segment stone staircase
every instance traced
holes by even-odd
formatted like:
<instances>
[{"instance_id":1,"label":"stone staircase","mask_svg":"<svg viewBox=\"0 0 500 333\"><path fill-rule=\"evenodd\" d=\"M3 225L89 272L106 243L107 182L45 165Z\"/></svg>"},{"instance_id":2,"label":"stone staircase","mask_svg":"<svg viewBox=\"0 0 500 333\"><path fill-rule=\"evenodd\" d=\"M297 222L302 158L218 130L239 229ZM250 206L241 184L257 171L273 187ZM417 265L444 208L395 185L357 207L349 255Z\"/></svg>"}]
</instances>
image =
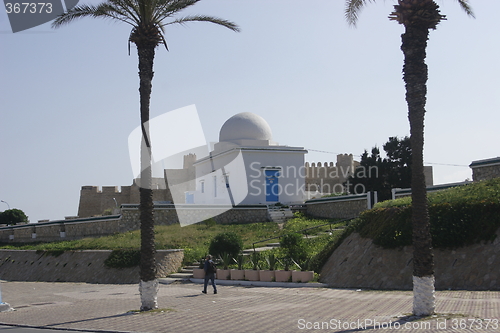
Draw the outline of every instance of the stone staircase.
<instances>
[{"instance_id":1,"label":"stone staircase","mask_svg":"<svg viewBox=\"0 0 500 333\"><path fill-rule=\"evenodd\" d=\"M268 206L268 213L269 219L273 222L279 223L283 223L290 219L294 217L294 215L290 208L288 207L272 206Z\"/></svg>"},{"instance_id":2,"label":"stone staircase","mask_svg":"<svg viewBox=\"0 0 500 333\"><path fill-rule=\"evenodd\" d=\"M167 277L170 278L180 280L188 280L193 277L193 270L194 268L198 268L198 265L193 264L193 265L186 266L181 269L180 272L171 274Z\"/></svg>"}]
</instances>

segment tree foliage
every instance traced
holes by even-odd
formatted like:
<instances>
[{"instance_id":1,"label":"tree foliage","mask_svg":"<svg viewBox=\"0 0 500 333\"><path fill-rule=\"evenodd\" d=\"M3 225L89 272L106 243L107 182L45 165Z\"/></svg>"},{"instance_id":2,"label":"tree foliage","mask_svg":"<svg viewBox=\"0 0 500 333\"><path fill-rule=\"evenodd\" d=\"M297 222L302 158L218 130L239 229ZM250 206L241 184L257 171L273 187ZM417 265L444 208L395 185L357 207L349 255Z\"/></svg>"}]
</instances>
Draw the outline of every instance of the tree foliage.
<instances>
[{"instance_id":1,"label":"tree foliage","mask_svg":"<svg viewBox=\"0 0 500 333\"><path fill-rule=\"evenodd\" d=\"M238 254L242 251L243 247L243 243L241 237L237 234L233 232L224 232L215 236L210 243L209 248L209 253L215 257L220 257L223 253L229 254L231 258L236 258Z\"/></svg>"},{"instance_id":2,"label":"tree foliage","mask_svg":"<svg viewBox=\"0 0 500 333\"><path fill-rule=\"evenodd\" d=\"M0 224L15 225L18 223L26 222L27 223L28 222L28 218L22 210L18 209L10 209L0 213Z\"/></svg>"},{"instance_id":3,"label":"tree foliage","mask_svg":"<svg viewBox=\"0 0 500 333\"><path fill-rule=\"evenodd\" d=\"M356 169L354 173L348 180L348 188L358 190L361 186L366 191L377 191L379 201L391 199L391 188L407 188L411 187L411 163L412 153L410 143L410 138L407 136L403 138L392 137L382 146L387 156L382 158L378 147L373 147L370 154L365 150L361 157L360 165Z\"/></svg>"}]
</instances>

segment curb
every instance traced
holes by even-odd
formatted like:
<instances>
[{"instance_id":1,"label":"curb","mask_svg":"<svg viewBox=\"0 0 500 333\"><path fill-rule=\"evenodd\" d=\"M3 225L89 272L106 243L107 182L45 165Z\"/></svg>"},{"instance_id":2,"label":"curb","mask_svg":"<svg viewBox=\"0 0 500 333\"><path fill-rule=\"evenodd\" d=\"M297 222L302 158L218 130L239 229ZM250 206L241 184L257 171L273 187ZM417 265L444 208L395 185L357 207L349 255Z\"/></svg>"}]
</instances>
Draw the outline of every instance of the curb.
<instances>
[{"instance_id":1,"label":"curb","mask_svg":"<svg viewBox=\"0 0 500 333\"><path fill-rule=\"evenodd\" d=\"M273 287L296 288L325 288L329 286L327 284L319 283L305 283L283 282L270 282L256 281L234 280L225 280L215 279L216 285L236 285L243 286L266 287ZM203 284L205 279L198 279L192 278L188 281L199 284Z\"/></svg>"}]
</instances>

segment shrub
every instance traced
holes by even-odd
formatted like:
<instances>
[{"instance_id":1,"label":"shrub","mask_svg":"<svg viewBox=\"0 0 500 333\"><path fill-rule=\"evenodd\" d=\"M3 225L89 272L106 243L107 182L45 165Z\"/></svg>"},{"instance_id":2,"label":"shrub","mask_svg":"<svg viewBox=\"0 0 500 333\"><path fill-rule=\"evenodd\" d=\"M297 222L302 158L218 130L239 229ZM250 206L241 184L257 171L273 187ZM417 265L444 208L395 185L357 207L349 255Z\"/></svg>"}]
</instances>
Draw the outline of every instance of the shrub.
<instances>
[{"instance_id":1,"label":"shrub","mask_svg":"<svg viewBox=\"0 0 500 333\"><path fill-rule=\"evenodd\" d=\"M288 258L292 258L296 260L304 260L307 256L307 252L303 240L303 236L298 233L288 233L283 236L280 241L280 247L284 249L285 254Z\"/></svg>"},{"instance_id":2,"label":"shrub","mask_svg":"<svg viewBox=\"0 0 500 333\"><path fill-rule=\"evenodd\" d=\"M209 253L216 257L220 257L223 253L227 253L231 257L235 257L242 251L243 245L242 240L240 236L233 232L224 232L216 235L211 241L209 247Z\"/></svg>"},{"instance_id":3,"label":"shrub","mask_svg":"<svg viewBox=\"0 0 500 333\"><path fill-rule=\"evenodd\" d=\"M123 249L121 250L113 250L109 256L104 263L107 267L114 268L126 268L138 266L140 263L140 250L129 250Z\"/></svg>"}]
</instances>

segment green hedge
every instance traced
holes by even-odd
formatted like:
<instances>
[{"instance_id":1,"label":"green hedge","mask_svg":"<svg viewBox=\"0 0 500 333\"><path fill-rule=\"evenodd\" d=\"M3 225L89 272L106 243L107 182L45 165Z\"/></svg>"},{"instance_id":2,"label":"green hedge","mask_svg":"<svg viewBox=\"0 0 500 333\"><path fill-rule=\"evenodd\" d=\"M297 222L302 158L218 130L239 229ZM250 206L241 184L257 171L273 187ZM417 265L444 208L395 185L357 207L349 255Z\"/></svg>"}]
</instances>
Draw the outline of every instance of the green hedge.
<instances>
[{"instance_id":1,"label":"green hedge","mask_svg":"<svg viewBox=\"0 0 500 333\"><path fill-rule=\"evenodd\" d=\"M496 236L496 231L500 226L500 203L483 203L472 202L455 204L443 203L430 205L429 209L432 243L434 248L457 248L477 243L483 241L493 241ZM387 248L396 248L412 244L411 206L399 207L379 208L367 211L361 214L355 231L363 237L373 239L374 244Z\"/></svg>"},{"instance_id":2,"label":"green hedge","mask_svg":"<svg viewBox=\"0 0 500 333\"><path fill-rule=\"evenodd\" d=\"M433 248L452 249L483 242L492 242L496 237L496 232L500 227L500 177L491 180L474 183L433 193L428 196L429 204L429 213ZM412 210L410 198L403 198L379 203L372 209L364 212L345 229L343 233L329 242L325 248L312 259L315 270L319 271L343 240L353 232L358 232L362 237L372 239L373 243L384 248L395 248L412 245L412 235L411 214Z\"/></svg>"},{"instance_id":3,"label":"green hedge","mask_svg":"<svg viewBox=\"0 0 500 333\"><path fill-rule=\"evenodd\" d=\"M113 250L105 261L104 263L106 267L113 268L128 268L138 266L140 263L140 250L120 249L122 250Z\"/></svg>"}]
</instances>

